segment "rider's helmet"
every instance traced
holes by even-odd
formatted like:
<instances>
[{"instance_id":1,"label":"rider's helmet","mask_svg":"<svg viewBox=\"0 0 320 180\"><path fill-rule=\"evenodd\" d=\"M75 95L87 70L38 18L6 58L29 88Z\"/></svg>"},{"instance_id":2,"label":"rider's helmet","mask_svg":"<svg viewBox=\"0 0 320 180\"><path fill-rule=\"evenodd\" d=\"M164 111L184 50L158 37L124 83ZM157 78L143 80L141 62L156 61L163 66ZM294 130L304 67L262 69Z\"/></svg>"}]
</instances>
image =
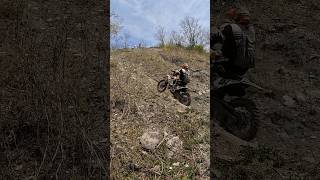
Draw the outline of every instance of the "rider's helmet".
<instances>
[{"instance_id":1,"label":"rider's helmet","mask_svg":"<svg viewBox=\"0 0 320 180\"><path fill-rule=\"evenodd\" d=\"M236 21L240 24L246 25L250 23L250 14L248 10L246 8L242 7L238 10Z\"/></svg>"},{"instance_id":2,"label":"rider's helmet","mask_svg":"<svg viewBox=\"0 0 320 180\"><path fill-rule=\"evenodd\" d=\"M237 12L235 8L231 8L226 11L224 21L227 22L231 22L232 21L236 18Z\"/></svg>"},{"instance_id":3,"label":"rider's helmet","mask_svg":"<svg viewBox=\"0 0 320 180\"><path fill-rule=\"evenodd\" d=\"M188 70L189 67L187 63L183 63L185 64L181 64L181 68L187 70Z\"/></svg>"}]
</instances>

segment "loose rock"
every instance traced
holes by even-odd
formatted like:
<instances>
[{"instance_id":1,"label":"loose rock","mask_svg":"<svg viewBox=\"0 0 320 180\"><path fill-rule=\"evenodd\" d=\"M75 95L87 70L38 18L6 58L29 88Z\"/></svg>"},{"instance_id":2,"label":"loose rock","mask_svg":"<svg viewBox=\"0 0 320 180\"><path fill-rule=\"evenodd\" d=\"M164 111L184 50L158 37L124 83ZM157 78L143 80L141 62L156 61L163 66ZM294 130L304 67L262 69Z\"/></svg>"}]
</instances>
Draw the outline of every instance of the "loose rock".
<instances>
[{"instance_id":1,"label":"loose rock","mask_svg":"<svg viewBox=\"0 0 320 180\"><path fill-rule=\"evenodd\" d=\"M170 158L171 158L182 150L183 146L183 143L178 136L176 136L168 140L166 144L168 149L169 149L168 156Z\"/></svg>"},{"instance_id":2,"label":"loose rock","mask_svg":"<svg viewBox=\"0 0 320 180\"><path fill-rule=\"evenodd\" d=\"M158 131L147 131L149 132L145 132L140 138L140 143L144 149L149 150L154 150L160 142L162 138L162 134Z\"/></svg>"},{"instance_id":3,"label":"loose rock","mask_svg":"<svg viewBox=\"0 0 320 180\"><path fill-rule=\"evenodd\" d=\"M295 106L295 102L293 98L287 95L284 95L283 98L283 104L286 106L290 107L294 107Z\"/></svg>"},{"instance_id":4,"label":"loose rock","mask_svg":"<svg viewBox=\"0 0 320 180\"><path fill-rule=\"evenodd\" d=\"M180 104L177 106L177 111L180 113L186 113L187 111L187 106Z\"/></svg>"},{"instance_id":5,"label":"loose rock","mask_svg":"<svg viewBox=\"0 0 320 180\"><path fill-rule=\"evenodd\" d=\"M177 163L173 163L173 166L179 166L180 164L180 162L175 162Z\"/></svg>"},{"instance_id":6,"label":"loose rock","mask_svg":"<svg viewBox=\"0 0 320 180\"><path fill-rule=\"evenodd\" d=\"M306 97L303 93L299 92L296 92L295 95L295 99L299 102L305 102L306 101Z\"/></svg>"}]
</instances>

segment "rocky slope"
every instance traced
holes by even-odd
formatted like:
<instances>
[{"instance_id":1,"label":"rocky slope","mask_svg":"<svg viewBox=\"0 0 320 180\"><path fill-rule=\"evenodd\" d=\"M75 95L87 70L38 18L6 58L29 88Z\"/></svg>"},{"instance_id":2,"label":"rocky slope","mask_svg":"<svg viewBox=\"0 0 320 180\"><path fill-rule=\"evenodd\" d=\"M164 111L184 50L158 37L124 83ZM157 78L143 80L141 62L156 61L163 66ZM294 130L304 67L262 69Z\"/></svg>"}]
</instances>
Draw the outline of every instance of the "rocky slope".
<instances>
[{"instance_id":1,"label":"rocky slope","mask_svg":"<svg viewBox=\"0 0 320 180\"><path fill-rule=\"evenodd\" d=\"M142 179L150 178L163 179L183 178L190 179L198 178L209 179L209 94L209 56L205 54L181 49L169 49L144 48L140 49L130 49L118 50L111 53L111 140L112 144L111 149L111 177L115 179L133 178ZM186 107L182 105L173 98L170 92L166 91L162 93L157 92L157 82L172 70L177 69L182 62L188 63L191 68L191 82L189 86L191 90L192 102L190 107Z\"/></svg>"}]
</instances>

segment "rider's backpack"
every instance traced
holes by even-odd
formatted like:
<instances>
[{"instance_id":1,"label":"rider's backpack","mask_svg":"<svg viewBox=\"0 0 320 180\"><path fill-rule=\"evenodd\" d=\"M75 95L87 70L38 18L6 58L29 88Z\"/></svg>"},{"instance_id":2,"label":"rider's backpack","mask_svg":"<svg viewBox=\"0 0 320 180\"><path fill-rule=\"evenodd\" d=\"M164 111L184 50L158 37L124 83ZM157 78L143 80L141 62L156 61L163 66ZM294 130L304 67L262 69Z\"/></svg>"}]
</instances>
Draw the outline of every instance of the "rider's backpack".
<instances>
[{"instance_id":1,"label":"rider's backpack","mask_svg":"<svg viewBox=\"0 0 320 180\"><path fill-rule=\"evenodd\" d=\"M234 61L234 65L245 69L246 68L251 68L255 66L255 56L254 58L255 50L255 33L252 25L247 28L241 26L236 24L229 24L232 28L233 34L235 40L236 46L236 53L237 53L236 57Z\"/></svg>"}]
</instances>

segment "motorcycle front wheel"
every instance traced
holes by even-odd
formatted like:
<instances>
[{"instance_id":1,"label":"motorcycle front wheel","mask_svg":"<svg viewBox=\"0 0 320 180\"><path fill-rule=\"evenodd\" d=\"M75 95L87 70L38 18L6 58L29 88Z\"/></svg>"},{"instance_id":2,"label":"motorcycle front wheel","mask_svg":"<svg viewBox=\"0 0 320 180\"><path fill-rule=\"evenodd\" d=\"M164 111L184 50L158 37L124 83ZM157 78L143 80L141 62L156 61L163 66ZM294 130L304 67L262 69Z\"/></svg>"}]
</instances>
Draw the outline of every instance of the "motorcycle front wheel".
<instances>
[{"instance_id":1,"label":"motorcycle front wheel","mask_svg":"<svg viewBox=\"0 0 320 180\"><path fill-rule=\"evenodd\" d=\"M159 92L162 92L166 90L168 83L166 80L162 80L158 82L157 89Z\"/></svg>"}]
</instances>

